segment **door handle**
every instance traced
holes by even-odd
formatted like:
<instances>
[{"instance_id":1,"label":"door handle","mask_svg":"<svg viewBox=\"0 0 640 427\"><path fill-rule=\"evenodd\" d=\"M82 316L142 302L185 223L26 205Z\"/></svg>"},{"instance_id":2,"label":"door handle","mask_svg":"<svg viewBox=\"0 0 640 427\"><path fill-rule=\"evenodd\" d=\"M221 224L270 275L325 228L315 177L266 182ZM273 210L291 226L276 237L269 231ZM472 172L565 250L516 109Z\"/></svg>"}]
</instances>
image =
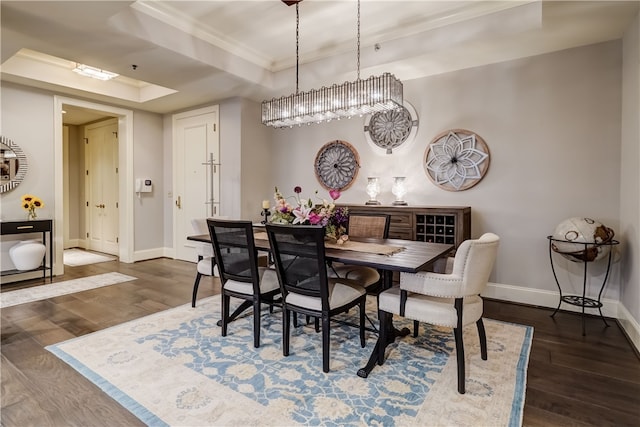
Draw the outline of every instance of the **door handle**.
<instances>
[{"instance_id":1,"label":"door handle","mask_svg":"<svg viewBox=\"0 0 640 427\"><path fill-rule=\"evenodd\" d=\"M181 198L179 195L175 203L179 210L180 208L181 210Z\"/></svg>"}]
</instances>

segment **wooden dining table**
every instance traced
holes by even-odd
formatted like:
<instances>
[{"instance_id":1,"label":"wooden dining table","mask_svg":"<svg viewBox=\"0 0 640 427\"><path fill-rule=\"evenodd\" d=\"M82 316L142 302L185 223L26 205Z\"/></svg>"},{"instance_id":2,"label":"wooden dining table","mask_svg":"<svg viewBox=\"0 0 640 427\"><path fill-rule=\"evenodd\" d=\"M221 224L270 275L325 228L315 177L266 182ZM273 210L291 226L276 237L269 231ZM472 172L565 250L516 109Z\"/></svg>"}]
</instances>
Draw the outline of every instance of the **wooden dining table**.
<instances>
[{"instance_id":1,"label":"wooden dining table","mask_svg":"<svg viewBox=\"0 0 640 427\"><path fill-rule=\"evenodd\" d=\"M383 289L389 289L393 284L393 272L400 272L414 273L431 269L436 261L449 255L454 249L455 245L397 239L353 238L353 242L369 243L400 249L389 255L339 248L332 245L325 247L325 259L330 262L338 262L346 264L372 267L381 271L383 278ZM380 345L386 346L394 341L398 336L407 336L410 332L408 328L398 330L390 324L390 329L386 335L388 338L387 342L381 343L379 337L366 365L357 372L358 376L366 378L378 362L378 350ZM265 251L270 251L270 246L267 239L262 237L267 235L261 230L257 228L256 232L255 245L258 250ZM188 240L211 243L210 235L201 235L187 236Z\"/></svg>"}]
</instances>

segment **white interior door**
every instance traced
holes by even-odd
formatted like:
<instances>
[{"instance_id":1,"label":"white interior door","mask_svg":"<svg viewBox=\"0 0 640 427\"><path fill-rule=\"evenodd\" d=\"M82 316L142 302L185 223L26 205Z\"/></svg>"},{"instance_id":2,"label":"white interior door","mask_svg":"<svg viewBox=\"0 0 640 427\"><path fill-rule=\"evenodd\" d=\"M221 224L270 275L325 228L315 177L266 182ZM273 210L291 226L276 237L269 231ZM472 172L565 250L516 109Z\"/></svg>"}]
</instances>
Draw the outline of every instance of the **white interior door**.
<instances>
[{"instance_id":1,"label":"white interior door","mask_svg":"<svg viewBox=\"0 0 640 427\"><path fill-rule=\"evenodd\" d=\"M114 118L106 121L85 126L86 150L86 187L87 201L86 205L87 235L87 243L88 249L118 255L118 158L118 124Z\"/></svg>"},{"instance_id":2,"label":"white interior door","mask_svg":"<svg viewBox=\"0 0 640 427\"><path fill-rule=\"evenodd\" d=\"M191 219L212 217L219 214L220 174L220 156L218 122L218 107L215 106L174 116L174 213L174 236L175 258L188 261L195 261L197 257L194 242L187 241L186 237L194 233L191 223Z\"/></svg>"}]
</instances>

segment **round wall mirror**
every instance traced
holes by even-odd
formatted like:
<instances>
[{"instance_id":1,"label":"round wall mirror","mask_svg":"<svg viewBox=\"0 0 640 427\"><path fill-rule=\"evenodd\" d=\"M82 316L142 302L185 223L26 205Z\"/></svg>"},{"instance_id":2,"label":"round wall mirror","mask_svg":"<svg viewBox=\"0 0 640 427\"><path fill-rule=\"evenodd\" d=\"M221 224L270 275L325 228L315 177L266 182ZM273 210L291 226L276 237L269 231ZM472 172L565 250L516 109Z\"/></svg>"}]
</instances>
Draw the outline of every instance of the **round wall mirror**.
<instances>
[{"instance_id":1,"label":"round wall mirror","mask_svg":"<svg viewBox=\"0 0 640 427\"><path fill-rule=\"evenodd\" d=\"M19 185L26 175L28 166L26 157L24 153L18 145L8 138L0 135L0 194L11 190Z\"/></svg>"}]
</instances>

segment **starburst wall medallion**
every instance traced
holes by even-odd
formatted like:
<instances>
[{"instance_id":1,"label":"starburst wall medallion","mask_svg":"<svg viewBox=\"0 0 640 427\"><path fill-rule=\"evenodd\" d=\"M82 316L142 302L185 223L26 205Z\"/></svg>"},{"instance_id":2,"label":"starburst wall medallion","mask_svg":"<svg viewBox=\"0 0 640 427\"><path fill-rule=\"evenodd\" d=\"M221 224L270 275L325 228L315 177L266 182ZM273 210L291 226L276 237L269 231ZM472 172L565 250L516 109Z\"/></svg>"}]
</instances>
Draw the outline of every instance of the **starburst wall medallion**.
<instances>
[{"instance_id":1,"label":"starburst wall medallion","mask_svg":"<svg viewBox=\"0 0 640 427\"><path fill-rule=\"evenodd\" d=\"M427 175L434 184L443 189L450 191L460 191L469 189L481 181L489 168L490 158L488 146L480 136L470 131L462 129L453 129L444 132L435 137L425 151L425 159L423 164Z\"/></svg>"}]
</instances>

